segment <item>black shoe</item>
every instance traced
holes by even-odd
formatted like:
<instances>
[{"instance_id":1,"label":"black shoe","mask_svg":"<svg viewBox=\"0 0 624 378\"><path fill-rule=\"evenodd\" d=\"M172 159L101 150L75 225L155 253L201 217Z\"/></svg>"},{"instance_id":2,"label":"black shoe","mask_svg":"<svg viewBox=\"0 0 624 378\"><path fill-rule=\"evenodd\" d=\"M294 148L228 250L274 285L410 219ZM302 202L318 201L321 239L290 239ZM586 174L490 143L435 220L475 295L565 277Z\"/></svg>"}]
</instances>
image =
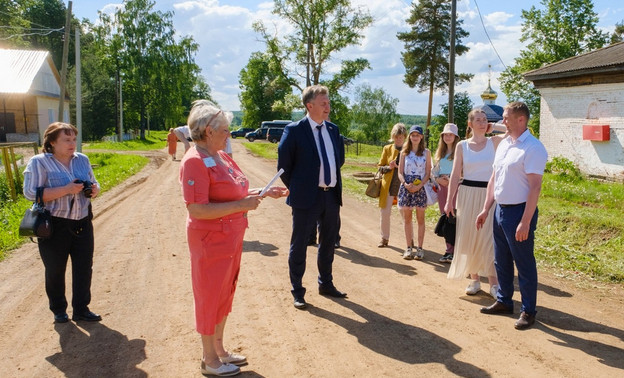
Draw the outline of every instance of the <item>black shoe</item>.
<instances>
[{"instance_id":1,"label":"black shoe","mask_svg":"<svg viewBox=\"0 0 624 378\"><path fill-rule=\"evenodd\" d=\"M93 322L102 320L102 317L99 315L87 310L87 311L80 313L76 314L76 313L73 314L72 319L74 321L88 321Z\"/></svg>"},{"instance_id":2,"label":"black shoe","mask_svg":"<svg viewBox=\"0 0 624 378\"><path fill-rule=\"evenodd\" d=\"M348 297L346 293L341 292L334 287L333 286L328 288L320 287L319 288L319 294L324 296L328 296L338 298L343 298Z\"/></svg>"},{"instance_id":3,"label":"black shoe","mask_svg":"<svg viewBox=\"0 0 624 378\"><path fill-rule=\"evenodd\" d=\"M69 318L67 313L58 313L54 315L54 322L57 323L65 323L69 321Z\"/></svg>"},{"instance_id":4,"label":"black shoe","mask_svg":"<svg viewBox=\"0 0 624 378\"><path fill-rule=\"evenodd\" d=\"M293 304L295 308L300 309L305 309L307 306L307 304L304 298L302 297L296 297L294 298L294 302Z\"/></svg>"},{"instance_id":5,"label":"black shoe","mask_svg":"<svg viewBox=\"0 0 624 378\"><path fill-rule=\"evenodd\" d=\"M340 245L340 241L336 241L335 244L335 248L340 248L341 244Z\"/></svg>"},{"instance_id":6,"label":"black shoe","mask_svg":"<svg viewBox=\"0 0 624 378\"><path fill-rule=\"evenodd\" d=\"M307 244L309 246L316 246L317 244L315 239L313 240L309 240Z\"/></svg>"}]
</instances>

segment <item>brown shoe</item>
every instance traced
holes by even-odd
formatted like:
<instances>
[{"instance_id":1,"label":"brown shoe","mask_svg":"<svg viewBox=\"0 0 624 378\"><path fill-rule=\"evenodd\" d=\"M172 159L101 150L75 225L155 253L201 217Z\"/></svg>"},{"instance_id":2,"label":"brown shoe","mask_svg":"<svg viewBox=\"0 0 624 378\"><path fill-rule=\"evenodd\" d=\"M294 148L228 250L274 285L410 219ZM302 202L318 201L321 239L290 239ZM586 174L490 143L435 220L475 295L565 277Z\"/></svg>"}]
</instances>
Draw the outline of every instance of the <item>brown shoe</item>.
<instances>
[{"instance_id":1,"label":"brown shoe","mask_svg":"<svg viewBox=\"0 0 624 378\"><path fill-rule=\"evenodd\" d=\"M509 307L501 302L497 301L495 303L487 307L482 307L480 310L481 313L488 314L513 314L513 307Z\"/></svg>"},{"instance_id":2,"label":"brown shoe","mask_svg":"<svg viewBox=\"0 0 624 378\"><path fill-rule=\"evenodd\" d=\"M525 312L522 312L518 320L516 321L515 326L516 329L521 330L526 329L532 326L535 322L535 314L531 314L531 315Z\"/></svg>"},{"instance_id":3,"label":"brown shoe","mask_svg":"<svg viewBox=\"0 0 624 378\"><path fill-rule=\"evenodd\" d=\"M386 239L384 239L382 238L378 245L379 248L386 247L388 246L388 242L390 242Z\"/></svg>"}]
</instances>

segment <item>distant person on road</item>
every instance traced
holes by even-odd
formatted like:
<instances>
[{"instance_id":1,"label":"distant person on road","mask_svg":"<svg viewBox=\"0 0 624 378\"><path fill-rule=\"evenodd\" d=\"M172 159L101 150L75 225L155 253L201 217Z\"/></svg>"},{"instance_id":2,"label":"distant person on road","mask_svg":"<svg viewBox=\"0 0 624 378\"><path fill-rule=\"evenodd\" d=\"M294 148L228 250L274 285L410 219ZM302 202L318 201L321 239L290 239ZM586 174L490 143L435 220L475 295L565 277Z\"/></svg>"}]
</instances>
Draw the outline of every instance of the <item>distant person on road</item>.
<instances>
[{"instance_id":1,"label":"distant person on road","mask_svg":"<svg viewBox=\"0 0 624 378\"><path fill-rule=\"evenodd\" d=\"M319 294L340 298L346 297L346 293L341 292L334 286L332 268L339 225L339 211L342 204L342 185L340 169L344 163L344 144L337 126L327 120L331 109L327 86L315 85L303 89L302 102L307 112L306 117L285 127L278 149L278 169L284 169L281 179L290 192L286 203L292 207L293 224L288 262L295 308L304 309L307 305L305 298L306 289L302 282L306 267L307 244L318 220L320 225L317 264L319 272L318 281Z\"/></svg>"},{"instance_id":2,"label":"distant person on road","mask_svg":"<svg viewBox=\"0 0 624 378\"><path fill-rule=\"evenodd\" d=\"M183 143L185 148L185 153L189 150L191 146L190 143L192 141L190 129L188 125L183 125L185 126L180 126L174 129L174 132L179 141Z\"/></svg>"},{"instance_id":3,"label":"distant person on road","mask_svg":"<svg viewBox=\"0 0 624 378\"><path fill-rule=\"evenodd\" d=\"M403 255L405 260L422 260L424 256L423 246L425 233L425 212L427 205L427 199L424 186L431 176L431 153L425 146L422 126L414 125L410 127L407 141L404 145L401 152L398 171L400 184L398 195L398 207L403 217L405 236L407 247ZM412 219L412 214L415 209L418 227L417 246L414 246L414 234Z\"/></svg>"},{"instance_id":4,"label":"distant person on road","mask_svg":"<svg viewBox=\"0 0 624 378\"><path fill-rule=\"evenodd\" d=\"M404 123L398 123L392 126L390 144L384 146L378 165L383 175L378 205L380 209L380 229L381 239L378 245L379 248L388 246L390 234L390 217L393 204L398 195L400 184L398 171L400 152L408 132Z\"/></svg>"},{"instance_id":5,"label":"distant person on road","mask_svg":"<svg viewBox=\"0 0 624 378\"><path fill-rule=\"evenodd\" d=\"M502 135L487 137L486 134L492 132L485 112L479 108L475 108L468 113L467 139L458 143L456 148L445 208L447 216L456 215L456 239L453 259L446 278L460 280L470 276L470 281L465 290L466 295L476 295L480 290L480 276L488 277L490 288L489 292L492 297L496 298L498 283L494 262L494 248L492 231L491 212L489 222L485 223L483 230L475 231L474 223L482 208L486 195L488 181L492 174L492 166L496 149L503 137ZM456 210L450 201L456 196Z\"/></svg>"},{"instance_id":6,"label":"distant person on road","mask_svg":"<svg viewBox=\"0 0 624 378\"><path fill-rule=\"evenodd\" d=\"M435 163L432 174L438 186L438 205L440 214L444 214L447 201L448 190L454 159L456 147L460 139L458 132L458 127L452 123L447 123L444 127L439 140L435 156ZM439 262L446 263L451 263L454 255L454 241L447 240L445 254L439 260ZM455 209L455 196L451 200L451 206ZM447 232L446 238L449 237Z\"/></svg>"},{"instance_id":7,"label":"distant person on road","mask_svg":"<svg viewBox=\"0 0 624 378\"><path fill-rule=\"evenodd\" d=\"M244 232L248 225L247 212L256 209L261 202L260 189L249 189L247 178L224 150L229 138L229 124L233 116L231 112L224 112L211 102L206 100L194 101L188 120L195 147L190 149L181 160L180 179L184 199L188 211L187 234L191 260L191 272L195 306L196 328L201 335L203 350L201 365L201 374L223 376L239 374L240 369L237 365L246 364L246 357L224 349L223 337L227 316L231 311L241 262ZM275 198L287 195L286 187L272 187L265 195Z\"/></svg>"},{"instance_id":8,"label":"distant person on road","mask_svg":"<svg viewBox=\"0 0 624 378\"><path fill-rule=\"evenodd\" d=\"M176 156L177 145L178 139L175 133L173 128L170 128L167 137L167 142L168 152L169 154L172 158L172 160L175 160Z\"/></svg>"},{"instance_id":9,"label":"distant person on road","mask_svg":"<svg viewBox=\"0 0 624 378\"><path fill-rule=\"evenodd\" d=\"M530 328L535 322L538 279L534 250L534 234L538 217L537 203L541 189L543 173L548 156L543 144L531 134L527 127L530 115L527 105L521 102L513 102L504 107L503 122L507 126L508 136L500 144L495 155L492 174L487 187L487 195L481 212L476 219L477 230L484 228L486 222L493 222L488 219L491 207L496 203L493 220L494 247L497 273L500 286L497 293L497 300L492 306L480 308L482 313L491 314L513 314L514 272L514 262L518 272L518 280L522 303L521 314L515 325L516 330Z\"/></svg>"},{"instance_id":10,"label":"distant person on road","mask_svg":"<svg viewBox=\"0 0 624 378\"><path fill-rule=\"evenodd\" d=\"M78 130L71 124L55 122L48 126L44 133L43 142L43 153L36 155L29 161L24 173L24 181L23 194L28 199L34 201L36 196L37 188L43 188L43 199L46 209L51 212L53 233L49 239L38 239L38 246L41 258L45 268L45 286L50 309L54 314L54 323L66 323L69 319L66 311L68 304L65 294L65 275L68 258L71 257L72 271L72 306L73 310L72 321L101 321L101 316L90 311L92 272L94 245L94 237L92 221L91 199L96 197L101 190L95 178L88 157L76 151Z\"/></svg>"}]
</instances>

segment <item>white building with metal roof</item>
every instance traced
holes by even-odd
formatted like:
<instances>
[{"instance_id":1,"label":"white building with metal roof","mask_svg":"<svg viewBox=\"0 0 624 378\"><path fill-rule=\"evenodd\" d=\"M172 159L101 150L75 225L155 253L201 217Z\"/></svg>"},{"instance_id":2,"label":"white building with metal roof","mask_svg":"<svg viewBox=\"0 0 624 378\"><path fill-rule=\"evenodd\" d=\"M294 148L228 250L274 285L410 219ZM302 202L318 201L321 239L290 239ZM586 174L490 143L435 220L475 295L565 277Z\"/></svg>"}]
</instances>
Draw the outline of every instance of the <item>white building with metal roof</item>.
<instances>
[{"instance_id":1,"label":"white building with metal roof","mask_svg":"<svg viewBox=\"0 0 624 378\"><path fill-rule=\"evenodd\" d=\"M49 124L58 120L58 113L60 93L60 76L48 51L41 51L5 49L0 49L0 142L41 141L45 129ZM70 99L66 94L64 108L63 121L69 122L69 111Z\"/></svg>"}]
</instances>

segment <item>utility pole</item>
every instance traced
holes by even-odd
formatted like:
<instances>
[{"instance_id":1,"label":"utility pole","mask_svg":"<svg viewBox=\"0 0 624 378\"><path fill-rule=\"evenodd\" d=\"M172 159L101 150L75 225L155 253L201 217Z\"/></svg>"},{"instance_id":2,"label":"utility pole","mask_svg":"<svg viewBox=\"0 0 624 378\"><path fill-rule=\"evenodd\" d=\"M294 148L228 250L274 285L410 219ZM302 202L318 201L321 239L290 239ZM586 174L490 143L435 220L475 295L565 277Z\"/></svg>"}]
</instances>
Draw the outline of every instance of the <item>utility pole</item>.
<instances>
[{"instance_id":1,"label":"utility pole","mask_svg":"<svg viewBox=\"0 0 624 378\"><path fill-rule=\"evenodd\" d=\"M68 1L68 6L66 18L66 22L64 32L64 39L62 59L62 69L61 74L60 95L59 108L57 119L59 122L63 122L64 104L66 85L67 66L69 43L69 37L70 25L72 10L72 1Z\"/></svg>"},{"instance_id":2,"label":"utility pole","mask_svg":"<svg viewBox=\"0 0 624 378\"><path fill-rule=\"evenodd\" d=\"M75 93L76 109L76 126L78 130L77 141L77 151L82 153L82 112L81 103L82 99L81 92L81 66L80 43L80 32L79 28L76 28L75 33L75 57L76 79L76 89Z\"/></svg>"},{"instance_id":3,"label":"utility pole","mask_svg":"<svg viewBox=\"0 0 624 378\"><path fill-rule=\"evenodd\" d=\"M456 24L456 0L452 0L451 9L451 22L450 41L449 64L449 89L448 112L448 123L454 123L454 94L455 72L455 66Z\"/></svg>"}]
</instances>

